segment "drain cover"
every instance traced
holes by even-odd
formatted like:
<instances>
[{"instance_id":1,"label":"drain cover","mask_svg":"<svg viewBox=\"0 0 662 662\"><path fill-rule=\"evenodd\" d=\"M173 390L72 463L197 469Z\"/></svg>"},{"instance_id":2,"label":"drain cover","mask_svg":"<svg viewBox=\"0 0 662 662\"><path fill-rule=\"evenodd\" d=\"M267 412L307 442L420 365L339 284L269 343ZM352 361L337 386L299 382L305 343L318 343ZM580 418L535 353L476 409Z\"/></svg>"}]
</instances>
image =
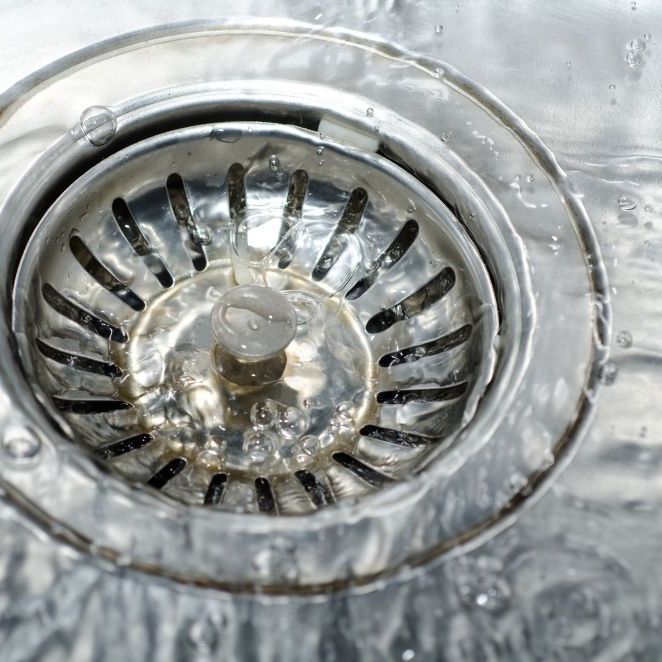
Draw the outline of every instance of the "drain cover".
<instances>
[{"instance_id":1,"label":"drain cover","mask_svg":"<svg viewBox=\"0 0 662 662\"><path fill-rule=\"evenodd\" d=\"M551 156L515 117L453 70L421 58L411 70L411 85L424 92L416 105L376 84L353 85L354 77L305 64L346 55L375 80L389 80L395 52L348 35L330 40L316 34L300 44L297 31L234 29L223 34L222 76L212 81L200 68L217 45L215 32L165 39L102 57L63 75L6 116L5 137L21 132L26 116L59 126L48 99L65 98L70 87L99 92L94 106L78 113L75 128L39 137L16 169L0 169L4 183L2 255L13 277L12 320L1 318L7 354L18 359L3 366L3 388L12 406L3 421L1 480L10 497L69 542L112 560L180 580L235 589L304 590L368 579L406 563L417 563L504 524L565 457L589 419L603 364L610 319L602 267L586 215ZM268 80L256 81L245 55L257 43L271 67ZM114 78L129 70L122 96L101 92L95 82ZM471 143L448 142L447 124L471 127ZM507 184L499 167L505 161L528 177ZM534 201L511 209L506 200L514 194ZM442 89L447 111L441 118L435 100ZM171 72L170 89L162 89L163 66ZM472 159L476 145L492 156Z\"/></svg>"},{"instance_id":2,"label":"drain cover","mask_svg":"<svg viewBox=\"0 0 662 662\"><path fill-rule=\"evenodd\" d=\"M35 387L47 392L51 414L118 474L162 490L178 500L243 512L300 513L339 499L353 499L411 475L432 453L439 455L466 421L467 402L473 408L490 379L497 308L486 268L462 226L440 200L384 158L335 145L322 146L318 133L276 125L250 123L195 127L143 141L108 158L71 186L48 212L30 242L15 287L28 295L17 299L16 318L26 363L32 368ZM288 345L285 372L270 384L237 385L214 369L212 306L243 278L263 278L265 293L279 291L292 301L298 320L295 339ZM250 341L250 326L237 331L237 346ZM218 341L229 342L228 326L221 328Z\"/></svg>"}]
</instances>

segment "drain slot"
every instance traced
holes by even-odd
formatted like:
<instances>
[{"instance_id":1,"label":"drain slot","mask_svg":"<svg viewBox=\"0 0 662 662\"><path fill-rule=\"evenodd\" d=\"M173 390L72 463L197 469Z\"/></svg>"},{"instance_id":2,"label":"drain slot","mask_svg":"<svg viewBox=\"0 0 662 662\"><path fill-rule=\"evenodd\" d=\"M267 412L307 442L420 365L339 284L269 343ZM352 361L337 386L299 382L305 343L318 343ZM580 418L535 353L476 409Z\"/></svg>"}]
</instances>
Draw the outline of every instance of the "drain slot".
<instances>
[{"instance_id":1,"label":"drain slot","mask_svg":"<svg viewBox=\"0 0 662 662\"><path fill-rule=\"evenodd\" d=\"M286 201L283 212L283 218L279 234L279 242L285 238L284 243L278 247L278 251L280 258L278 264L279 269L286 269L290 264L293 258L295 245L295 238L291 236L286 237L287 233L293 228L296 223L302 219L303 206L307 192L309 179L308 174L305 170L299 169L291 175Z\"/></svg>"},{"instance_id":2,"label":"drain slot","mask_svg":"<svg viewBox=\"0 0 662 662\"><path fill-rule=\"evenodd\" d=\"M456 280L455 271L450 267L446 267L419 290L391 308L383 310L372 317L366 324L367 333L379 333L385 331L398 322L415 316L438 301L450 291Z\"/></svg>"},{"instance_id":3,"label":"drain slot","mask_svg":"<svg viewBox=\"0 0 662 662\"><path fill-rule=\"evenodd\" d=\"M368 202L368 195L364 188L356 188L351 193L335 230L313 270L312 277L314 281L322 280L335 265L344 249L343 235L353 234L359 226Z\"/></svg>"},{"instance_id":4,"label":"drain slot","mask_svg":"<svg viewBox=\"0 0 662 662\"><path fill-rule=\"evenodd\" d=\"M444 387L406 390L400 390L384 391L377 394L377 402L381 404L398 405L404 405L413 402L437 402L457 399L467 391L467 382Z\"/></svg>"},{"instance_id":5,"label":"drain slot","mask_svg":"<svg viewBox=\"0 0 662 662\"><path fill-rule=\"evenodd\" d=\"M87 272L92 277L105 289L114 295L135 311L140 311L144 309L145 305L144 301L107 269L94 255L85 244L79 236L75 235L70 238L70 247L73 254L77 261Z\"/></svg>"},{"instance_id":6,"label":"drain slot","mask_svg":"<svg viewBox=\"0 0 662 662\"><path fill-rule=\"evenodd\" d=\"M75 369L112 378L118 377L122 375L122 370L114 364L78 355L58 349L38 338L35 341L40 352L46 357L54 361Z\"/></svg>"},{"instance_id":7,"label":"drain slot","mask_svg":"<svg viewBox=\"0 0 662 662\"><path fill-rule=\"evenodd\" d=\"M367 437L408 448L416 448L422 446L426 446L435 441L434 439L417 434L371 425L367 425L360 429L360 434Z\"/></svg>"},{"instance_id":8,"label":"drain slot","mask_svg":"<svg viewBox=\"0 0 662 662\"><path fill-rule=\"evenodd\" d=\"M338 464L374 487L379 488L383 487L387 483L392 482L390 478L381 473L375 469L365 464L353 456L345 452L335 452L332 457Z\"/></svg>"},{"instance_id":9,"label":"drain slot","mask_svg":"<svg viewBox=\"0 0 662 662\"><path fill-rule=\"evenodd\" d=\"M245 215L247 203L246 199L245 178L245 168L239 163L234 163L228 168L226 186L228 199L230 218L231 222L237 222Z\"/></svg>"},{"instance_id":10,"label":"drain slot","mask_svg":"<svg viewBox=\"0 0 662 662\"><path fill-rule=\"evenodd\" d=\"M291 176L285 205L284 208L285 222L293 218L297 220L301 219L303 207L309 181L308 174L305 170L299 169L294 172ZM281 229L280 237L284 235L283 229Z\"/></svg>"},{"instance_id":11,"label":"drain slot","mask_svg":"<svg viewBox=\"0 0 662 662\"><path fill-rule=\"evenodd\" d=\"M226 473L217 473L212 478L210 482L204 498L204 505L216 505L220 503L223 497L226 487L228 481L228 477Z\"/></svg>"},{"instance_id":12,"label":"drain slot","mask_svg":"<svg viewBox=\"0 0 662 662\"><path fill-rule=\"evenodd\" d=\"M255 488L258 507L259 511L266 514L276 514L277 511L275 499L271 487L270 482L265 477L260 477L255 480Z\"/></svg>"},{"instance_id":13,"label":"drain slot","mask_svg":"<svg viewBox=\"0 0 662 662\"><path fill-rule=\"evenodd\" d=\"M103 338L110 339L119 343L127 343L128 336L123 330L98 316L85 310L65 297L52 286L46 282L42 287L42 295L47 304L57 312L83 328Z\"/></svg>"},{"instance_id":14,"label":"drain slot","mask_svg":"<svg viewBox=\"0 0 662 662\"><path fill-rule=\"evenodd\" d=\"M53 401L59 411L68 413L88 415L93 414L106 413L114 411L126 410L132 408L131 404L121 400L96 398L90 399L71 399L54 396Z\"/></svg>"},{"instance_id":15,"label":"drain slot","mask_svg":"<svg viewBox=\"0 0 662 662\"><path fill-rule=\"evenodd\" d=\"M185 189L183 180L180 175L173 173L167 179L166 187L172 210L176 220L181 229L181 234L183 242L196 271L203 271L207 265L207 260L205 252L202 246L202 237L193 216Z\"/></svg>"},{"instance_id":16,"label":"drain slot","mask_svg":"<svg viewBox=\"0 0 662 662\"><path fill-rule=\"evenodd\" d=\"M294 474L305 490L314 506L318 508L330 505L335 502L332 494L326 486L316 478L314 474L307 470L298 470Z\"/></svg>"},{"instance_id":17,"label":"drain slot","mask_svg":"<svg viewBox=\"0 0 662 662\"><path fill-rule=\"evenodd\" d=\"M370 268L367 274L352 287L347 293L346 298L350 300L355 300L364 294L381 277L397 263L407 252L417 238L419 229L418 224L415 220L409 219L405 224L388 248L384 251Z\"/></svg>"},{"instance_id":18,"label":"drain slot","mask_svg":"<svg viewBox=\"0 0 662 662\"><path fill-rule=\"evenodd\" d=\"M154 276L156 277L163 287L168 288L172 286L174 282L173 277L160 257L152 249L133 216L126 202L122 198L118 198L113 201L112 208L113 216L117 225L128 242L137 255L144 258L145 263Z\"/></svg>"},{"instance_id":19,"label":"drain slot","mask_svg":"<svg viewBox=\"0 0 662 662\"><path fill-rule=\"evenodd\" d=\"M187 463L184 458L175 458L159 470L148 480L147 484L156 489L161 489L180 473L185 467Z\"/></svg>"},{"instance_id":20,"label":"drain slot","mask_svg":"<svg viewBox=\"0 0 662 662\"><path fill-rule=\"evenodd\" d=\"M461 327L455 331L438 339L400 350L382 356L379 361L380 367L390 367L406 363L414 362L422 358L439 354L459 346L467 341L471 334L472 326L468 324Z\"/></svg>"},{"instance_id":21,"label":"drain slot","mask_svg":"<svg viewBox=\"0 0 662 662\"><path fill-rule=\"evenodd\" d=\"M144 433L132 437L108 444L99 448L95 449L94 453L96 457L102 460L108 460L142 448L152 441L153 438L150 434Z\"/></svg>"}]
</instances>

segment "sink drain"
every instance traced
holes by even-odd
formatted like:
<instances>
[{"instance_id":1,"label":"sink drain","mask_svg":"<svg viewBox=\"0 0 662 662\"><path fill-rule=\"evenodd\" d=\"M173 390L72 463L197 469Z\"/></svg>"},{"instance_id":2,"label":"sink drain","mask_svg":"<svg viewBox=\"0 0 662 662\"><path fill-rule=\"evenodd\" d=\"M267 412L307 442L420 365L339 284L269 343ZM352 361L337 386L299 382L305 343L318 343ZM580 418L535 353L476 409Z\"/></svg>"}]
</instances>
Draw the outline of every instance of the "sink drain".
<instances>
[{"instance_id":1,"label":"sink drain","mask_svg":"<svg viewBox=\"0 0 662 662\"><path fill-rule=\"evenodd\" d=\"M609 328L609 311L602 266L588 220L552 156L509 111L450 68L350 35L318 33L303 41L295 28L276 30L252 26L178 34L80 63L13 108L1 130L6 140L23 133L26 119L38 117L46 129L2 173L3 258L13 279L4 317L2 381L11 409L3 419L1 481L9 496L71 543L110 560L176 579L233 589L306 590L364 580L456 547L507 524L514 512L568 455L593 411ZM89 89L94 105L61 121L52 102L74 89ZM389 80L404 67L420 104L370 81ZM372 73L367 77L308 65L328 59ZM271 69L260 81L247 54L257 45ZM129 71L120 94L99 84ZM504 166L528 176L506 180ZM214 54L218 67L211 75L205 65ZM161 71L171 72L165 91Z\"/></svg>"},{"instance_id":2,"label":"sink drain","mask_svg":"<svg viewBox=\"0 0 662 662\"><path fill-rule=\"evenodd\" d=\"M51 413L116 473L147 484L185 503L214 505L224 509L284 514L305 512L338 499L355 499L411 475L432 453L439 454L466 421L467 402L475 404L490 379L497 308L486 268L457 218L418 181L382 157L337 145L322 145L319 134L282 125L231 123L193 127L140 142L103 161L67 190L45 216L29 244L16 283L16 313L16 327L36 384L46 392ZM232 331L229 317L213 338L212 308L225 294L235 295L235 307L251 297L236 282L260 277L268 287L255 288L257 306L269 304L268 292L285 294L271 306L277 316L290 299L300 321L292 326L280 373L266 384L255 378L255 363L247 364L248 380L218 370L212 357L219 347L247 348L259 331L245 324ZM265 342L278 340L276 322L265 330Z\"/></svg>"}]
</instances>

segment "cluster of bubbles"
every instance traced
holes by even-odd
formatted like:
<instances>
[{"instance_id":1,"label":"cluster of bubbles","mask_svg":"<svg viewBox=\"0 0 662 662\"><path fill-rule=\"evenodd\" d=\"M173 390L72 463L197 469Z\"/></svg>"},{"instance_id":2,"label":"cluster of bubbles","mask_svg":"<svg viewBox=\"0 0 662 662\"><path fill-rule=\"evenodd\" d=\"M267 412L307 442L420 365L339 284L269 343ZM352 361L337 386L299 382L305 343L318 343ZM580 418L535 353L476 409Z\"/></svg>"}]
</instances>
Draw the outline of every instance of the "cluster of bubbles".
<instances>
[{"instance_id":1,"label":"cluster of bubbles","mask_svg":"<svg viewBox=\"0 0 662 662\"><path fill-rule=\"evenodd\" d=\"M642 39L638 37L633 39L627 44L626 49L625 61L631 68L635 68L641 65L642 61L642 55L646 48L646 42L651 40L651 35L645 34Z\"/></svg>"},{"instance_id":2,"label":"cluster of bubbles","mask_svg":"<svg viewBox=\"0 0 662 662\"><path fill-rule=\"evenodd\" d=\"M475 606L490 612L497 613L506 609L510 603L512 592L503 572L503 565L499 559L486 556L481 556L477 558L465 557L461 558L450 570L460 602L468 606Z\"/></svg>"},{"instance_id":3,"label":"cluster of bubbles","mask_svg":"<svg viewBox=\"0 0 662 662\"><path fill-rule=\"evenodd\" d=\"M270 457L278 456L283 459L292 459L298 464L304 466L310 464L320 450L330 445L337 435L349 432L354 428L353 405L344 401L336 407L325 430L319 435L310 434L310 421L306 412L294 406L288 406L270 399L256 401L251 407L250 416L252 427L244 433L242 449L248 460L254 464L264 464ZM307 400L303 406L308 409L315 407L317 403Z\"/></svg>"}]
</instances>

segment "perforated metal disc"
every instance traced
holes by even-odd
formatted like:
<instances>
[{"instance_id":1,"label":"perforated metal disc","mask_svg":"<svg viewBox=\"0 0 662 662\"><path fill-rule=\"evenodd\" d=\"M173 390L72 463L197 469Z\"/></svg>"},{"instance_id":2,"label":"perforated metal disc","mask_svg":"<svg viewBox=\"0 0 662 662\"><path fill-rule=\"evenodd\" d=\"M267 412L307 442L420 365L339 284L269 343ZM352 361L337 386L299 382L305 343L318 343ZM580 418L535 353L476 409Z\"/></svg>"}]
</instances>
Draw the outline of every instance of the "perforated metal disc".
<instances>
[{"instance_id":1,"label":"perforated metal disc","mask_svg":"<svg viewBox=\"0 0 662 662\"><path fill-rule=\"evenodd\" d=\"M380 156L324 142L317 133L291 127L262 123L227 123L167 133L131 146L99 164L68 188L43 219L28 248L16 286L30 294L19 301L16 316L22 354L49 409L79 442L124 478L144 482L183 502L239 511L287 514L310 511L339 499L354 499L409 477L432 456L441 454L468 420L492 374L498 310L486 267L462 226L445 205L414 178ZM251 248L274 253L264 275L274 289L310 300L295 340L287 349L287 371L276 383L251 389L235 387L214 372L211 309L222 293L237 285L231 249L234 225L247 225ZM273 421L262 430L263 452L242 442L252 427L251 407L265 401L274 403ZM300 429L286 430L288 408L306 418ZM307 452L297 452L297 441L309 436Z\"/></svg>"}]
</instances>

